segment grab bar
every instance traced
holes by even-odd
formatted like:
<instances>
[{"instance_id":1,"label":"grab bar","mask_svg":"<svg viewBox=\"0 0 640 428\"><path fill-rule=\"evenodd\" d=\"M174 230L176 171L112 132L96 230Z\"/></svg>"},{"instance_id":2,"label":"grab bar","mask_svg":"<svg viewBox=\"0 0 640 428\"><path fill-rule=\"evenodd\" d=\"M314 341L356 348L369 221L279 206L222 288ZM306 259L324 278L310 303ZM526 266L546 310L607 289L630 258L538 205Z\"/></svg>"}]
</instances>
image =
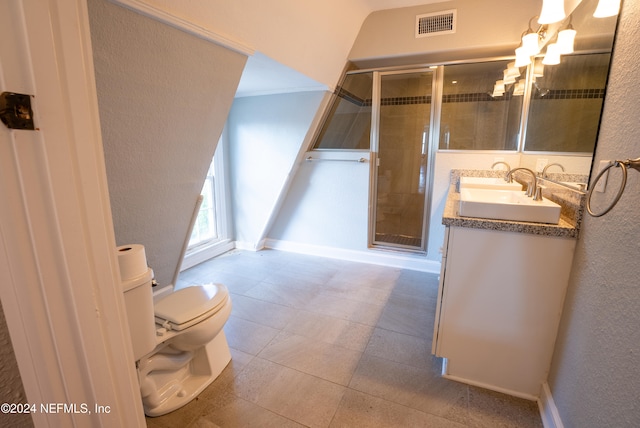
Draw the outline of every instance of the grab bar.
<instances>
[{"instance_id":1,"label":"grab bar","mask_svg":"<svg viewBox=\"0 0 640 428\"><path fill-rule=\"evenodd\" d=\"M346 162L356 162L361 163L368 162L366 158L362 157L358 159L340 159L320 158L313 158L312 156L308 156L305 161L325 161Z\"/></svg>"},{"instance_id":2,"label":"grab bar","mask_svg":"<svg viewBox=\"0 0 640 428\"><path fill-rule=\"evenodd\" d=\"M610 162L606 167L601 170L594 180L587 194L586 208L589 214L594 217L599 217L604 215L610 211L617 203L620 199L625 189L627 178L627 168L633 168L640 172L640 158L635 159L627 159L626 161L616 160ZM603 211L599 213L594 213L591 208L591 197L597 183L604 174L613 166L620 167L622 171L622 177L620 189L619 189L617 194L608 207Z\"/></svg>"}]
</instances>

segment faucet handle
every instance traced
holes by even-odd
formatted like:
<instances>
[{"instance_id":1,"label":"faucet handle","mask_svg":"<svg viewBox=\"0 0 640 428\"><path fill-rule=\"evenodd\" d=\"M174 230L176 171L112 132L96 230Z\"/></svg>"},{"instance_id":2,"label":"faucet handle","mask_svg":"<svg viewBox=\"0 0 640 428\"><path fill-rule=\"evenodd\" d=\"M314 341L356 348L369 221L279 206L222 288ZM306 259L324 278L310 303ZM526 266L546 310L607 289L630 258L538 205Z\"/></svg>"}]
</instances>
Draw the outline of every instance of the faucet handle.
<instances>
[{"instance_id":1,"label":"faucet handle","mask_svg":"<svg viewBox=\"0 0 640 428\"><path fill-rule=\"evenodd\" d=\"M533 198L534 201L540 201L543 199L542 196L542 189L540 185L536 186L535 195Z\"/></svg>"}]
</instances>

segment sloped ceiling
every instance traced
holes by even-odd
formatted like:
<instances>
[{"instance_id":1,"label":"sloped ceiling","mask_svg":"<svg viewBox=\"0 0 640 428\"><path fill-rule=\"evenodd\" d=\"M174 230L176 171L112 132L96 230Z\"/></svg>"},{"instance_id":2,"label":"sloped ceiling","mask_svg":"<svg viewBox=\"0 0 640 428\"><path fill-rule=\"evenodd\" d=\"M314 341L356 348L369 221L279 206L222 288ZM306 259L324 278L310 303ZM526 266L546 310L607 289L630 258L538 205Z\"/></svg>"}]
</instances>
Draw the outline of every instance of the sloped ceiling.
<instances>
[{"instance_id":1,"label":"sloped ceiling","mask_svg":"<svg viewBox=\"0 0 640 428\"><path fill-rule=\"evenodd\" d=\"M329 90L329 86L291 68L259 52L248 59L235 97L241 97L318 90ZM352 24L358 28L369 13L382 10L407 7L427 4L448 2L450 0L354 0L353 3L360 2L362 6L356 9L365 12ZM328 26L327 31L332 30Z\"/></svg>"}]
</instances>

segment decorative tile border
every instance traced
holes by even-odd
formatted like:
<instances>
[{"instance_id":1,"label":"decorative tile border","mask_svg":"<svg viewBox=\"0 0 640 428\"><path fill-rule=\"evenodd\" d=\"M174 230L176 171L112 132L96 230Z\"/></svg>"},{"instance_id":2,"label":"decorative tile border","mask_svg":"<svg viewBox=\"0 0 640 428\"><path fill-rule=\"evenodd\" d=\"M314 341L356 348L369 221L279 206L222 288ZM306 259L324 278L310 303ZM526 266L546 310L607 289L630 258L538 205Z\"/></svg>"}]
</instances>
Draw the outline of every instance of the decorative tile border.
<instances>
[{"instance_id":1,"label":"decorative tile border","mask_svg":"<svg viewBox=\"0 0 640 428\"><path fill-rule=\"evenodd\" d=\"M550 90L543 97L537 90L534 94L533 99L538 100L559 100L582 99L603 99L605 94L605 89L572 89ZM461 94L446 94L442 96L442 103L449 103L476 102L491 102L510 101L513 97L513 93L506 93L502 96L494 97L487 93L465 93ZM425 95L421 96L391 97L381 99L381 105L385 106L396 105L429 104L433 101L431 95ZM361 98L342 88L336 90L335 94L344 99L360 107L372 105L372 100Z\"/></svg>"},{"instance_id":2,"label":"decorative tile border","mask_svg":"<svg viewBox=\"0 0 640 428\"><path fill-rule=\"evenodd\" d=\"M538 92L536 91L533 98L537 100L556 99L593 99L604 98L605 93L605 89L595 88L597 89L569 89L551 90L543 96Z\"/></svg>"}]
</instances>

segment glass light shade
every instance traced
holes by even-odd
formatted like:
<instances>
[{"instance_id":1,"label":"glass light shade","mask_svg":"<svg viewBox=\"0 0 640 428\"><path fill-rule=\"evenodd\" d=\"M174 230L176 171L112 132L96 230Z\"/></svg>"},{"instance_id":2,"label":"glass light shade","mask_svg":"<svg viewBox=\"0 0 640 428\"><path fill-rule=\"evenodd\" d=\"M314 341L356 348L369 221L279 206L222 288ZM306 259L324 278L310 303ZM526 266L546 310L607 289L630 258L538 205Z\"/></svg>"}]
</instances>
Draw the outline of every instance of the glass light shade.
<instances>
[{"instance_id":1,"label":"glass light shade","mask_svg":"<svg viewBox=\"0 0 640 428\"><path fill-rule=\"evenodd\" d=\"M494 90L491 96L495 98L496 97L498 97L504 95L505 91L504 90L500 90L495 87L494 86Z\"/></svg>"},{"instance_id":2,"label":"glass light shade","mask_svg":"<svg viewBox=\"0 0 640 428\"><path fill-rule=\"evenodd\" d=\"M513 95L516 96L520 96L524 94L524 87L525 83L524 80L519 80L514 87L514 90Z\"/></svg>"},{"instance_id":3,"label":"glass light shade","mask_svg":"<svg viewBox=\"0 0 640 428\"><path fill-rule=\"evenodd\" d=\"M494 86L494 91L497 90L503 92L505 92L505 84L503 80L497 80L495 85Z\"/></svg>"},{"instance_id":4,"label":"glass light shade","mask_svg":"<svg viewBox=\"0 0 640 428\"><path fill-rule=\"evenodd\" d=\"M599 0L598 5L593 15L594 17L599 18L603 18L617 15L619 13L620 5L620 0Z\"/></svg>"},{"instance_id":5,"label":"glass light shade","mask_svg":"<svg viewBox=\"0 0 640 428\"><path fill-rule=\"evenodd\" d=\"M509 70L507 69L508 70L504 70L503 75L504 75L503 82L505 85L514 83L516 80L516 76L512 75L509 75Z\"/></svg>"},{"instance_id":6,"label":"glass light shade","mask_svg":"<svg viewBox=\"0 0 640 428\"><path fill-rule=\"evenodd\" d=\"M560 63L560 54L558 44L554 43L547 46L546 53L542 61L542 64L547 65L555 65Z\"/></svg>"},{"instance_id":7,"label":"glass light shade","mask_svg":"<svg viewBox=\"0 0 640 428\"><path fill-rule=\"evenodd\" d=\"M513 77L519 77L521 74L519 67L517 66L515 61L508 63L507 68L507 70L508 76Z\"/></svg>"},{"instance_id":8,"label":"glass light shade","mask_svg":"<svg viewBox=\"0 0 640 428\"><path fill-rule=\"evenodd\" d=\"M560 54L566 54L574 52L574 42L577 31L571 28L560 31L558 34L557 43L558 47L559 45L559 50Z\"/></svg>"},{"instance_id":9,"label":"glass light shade","mask_svg":"<svg viewBox=\"0 0 640 428\"><path fill-rule=\"evenodd\" d=\"M538 21L539 24L548 24L558 22L564 19L566 16L564 8L564 0L543 0L542 10L541 10Z\"/></svg>"},{"instance_id":10,"label":"glass light shade","mask_svg":"<svg viewBox=\"0 0 640 428\"><path fill-rule=\"evenodd\" d=\"M522 37L522 47L528 54L528 56L532 56L537 54L540 52L539 41L539 37L538 33L529 33Z\"/></svg>"},{"instance_id":11,"label":"glass light shade","mask_svg":"<svg viewBox=\"0 0 640 428\"><path fill-rule=\"evenodd\" d=\"M524 47L520 47L515 50L516 56L515 67L523 67L529 65L531 62L531 56L529 56Z\"/></svg>"},{"instance_id":12,"label":"glass light shade","mask_svg":"<svg viewBox=\"0 0 640 428\"><path fill-rule=\"evenodd\" d=\"M544 65L541 58L537 58L534 60L533 75L535 77L543 77L544 75Z\"/></svg>"}]
</instances>

